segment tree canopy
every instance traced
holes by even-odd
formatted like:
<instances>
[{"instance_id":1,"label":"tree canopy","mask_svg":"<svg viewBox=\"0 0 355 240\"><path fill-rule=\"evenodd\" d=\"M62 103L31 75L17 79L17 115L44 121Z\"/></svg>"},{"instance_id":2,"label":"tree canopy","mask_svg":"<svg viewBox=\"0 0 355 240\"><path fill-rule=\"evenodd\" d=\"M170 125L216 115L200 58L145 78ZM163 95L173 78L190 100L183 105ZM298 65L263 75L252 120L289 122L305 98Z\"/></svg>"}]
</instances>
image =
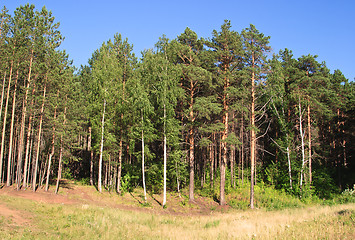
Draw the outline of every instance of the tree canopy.
<instances>
[{"instance_id":1,"label":"tree canopy","mask_svg":"<svg viewBox=\"0 0 355 240\"><path fill-rule=\"evenodd\" d=\"M35 191L46 183L46 191L51 180L57 179L56 193L59 189L61 177L79 179L98 186L100 192L104 189L121 193L140 186L150 193L163 192L166 206L166 192L188 188L190 202L195 200L195 188L215 195L221 205L227 204L226 190L250 183L250 207L254 207L254 184L268 184L300 197L311 195L326 198L355 184L354 169L354 82L347 80L339 69L331 73L324 62L319 62L316 55L304 55L296 59L291 50L285 49L271 55L270 37L263 34L253 24L239 32L234 31L230 21L225 20L219 30L212 30L211 38L201 38L189 27L172 41L162 34L153 48L143 51L139 61L133 51L133 45L120 34L116 34L94 51L86 66L76 70L65 51L59 49L63 39L59 24L48 9L36 10L34 5L27 4L16 9L11 16L5 6L0 13L0 63L1 95L0 124L1 128L0 183L16 185L18 189L31 187Z\"/></svg>"}]
</instances>

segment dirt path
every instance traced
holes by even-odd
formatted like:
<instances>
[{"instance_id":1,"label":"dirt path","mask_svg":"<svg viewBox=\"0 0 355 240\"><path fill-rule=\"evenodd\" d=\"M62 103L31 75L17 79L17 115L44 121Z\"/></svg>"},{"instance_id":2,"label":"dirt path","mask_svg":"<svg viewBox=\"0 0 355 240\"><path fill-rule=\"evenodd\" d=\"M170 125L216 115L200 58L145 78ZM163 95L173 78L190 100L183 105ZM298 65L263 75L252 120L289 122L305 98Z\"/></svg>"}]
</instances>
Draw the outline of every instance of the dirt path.
<instances>
[{"instance_id":1,"label":"dirt path","mask_svg":"<svg viewBox=\"0 0 355 240\"><path fill-rule=\"evenodd\" d=\"M2 216L6 219L5 224L20 226L29 226L31 222L30 216L27 213L16 210L11 209L7 206L3 204L0 203L0 216Z\"/></svg>"}]
</instances>

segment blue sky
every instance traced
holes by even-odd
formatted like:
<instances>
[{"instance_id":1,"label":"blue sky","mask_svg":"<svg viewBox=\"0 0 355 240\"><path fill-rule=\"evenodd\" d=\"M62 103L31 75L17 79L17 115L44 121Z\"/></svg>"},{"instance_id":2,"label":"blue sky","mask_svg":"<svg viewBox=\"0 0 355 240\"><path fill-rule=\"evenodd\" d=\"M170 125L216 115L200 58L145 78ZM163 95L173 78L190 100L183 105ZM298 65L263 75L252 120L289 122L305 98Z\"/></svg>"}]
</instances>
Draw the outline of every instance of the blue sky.
<instances>
[{"instance_id":1,"label":"blue sky","mask_svg":"<svg viewBox=\"0 0 355 240\"><path fill-rule=\"evenodd\" d=\"M53 12L57 22L61 23L60 30L65 38L61 48L66 50L76 66L85 65L93 52L100 47L103 42L113 37L115 33L121 33L134 47L134 52L139 56L142 50L152 48L162 34L172 39L179 35L188 27L195 31L199 37L210 38L213 30L219 30L225 19L231 20L232 29L239 32L251 23L255 25L258 30L266 35L271 36L270 45L275 53L284 48L292 50L296 58L307 54L318 55L318 61L325 61L330 70L340 69L349 80L353 80L355 76L355 22L354 18L355 0L300 0L296 1L288 0L259 0L249 1L243 0L195 1L191 0L169 1L154 0L146 1L137 1L103 0L99 1L83 0L0 0L0 6L6 6L12 14L16 7L29 3L33 3L39 11L44 5Z\"/></svg>"}]
</instances>

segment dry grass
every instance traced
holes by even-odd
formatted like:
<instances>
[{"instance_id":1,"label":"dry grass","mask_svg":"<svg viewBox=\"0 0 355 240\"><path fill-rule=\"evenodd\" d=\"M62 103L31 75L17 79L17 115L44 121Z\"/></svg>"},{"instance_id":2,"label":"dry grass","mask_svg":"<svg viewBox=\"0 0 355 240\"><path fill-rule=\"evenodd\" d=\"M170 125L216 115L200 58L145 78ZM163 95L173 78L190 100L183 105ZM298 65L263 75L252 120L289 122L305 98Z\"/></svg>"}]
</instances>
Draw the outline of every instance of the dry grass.
<instances>
[{"instance_id":1,"label":"dry grass","mask_svg":"<svg viewBox=\"0 0 355 240\"><path fill-rule=\"evenodd\" d=\"M213 211L208 215L204 214L183 215L179 214L172 215L162 210L156 213L144 210L140 211L136 209L127 210L119 209L109 205L95 204L102 197L90 195L95 201L72 204L44 203L15 196L4 195L0 193L0 207L10 209L13 214L20 214L27 217L26 224L20 224L16 222L16 216L2 215L0 210L0 239L355 239L353 231L355 223L355 204L351 204L331 206L317 206L306 208L291 209L275 211L255 210L230 210L224 213ZM191 209L186 207L187 212Z\"/></svg>"}]
</instances>

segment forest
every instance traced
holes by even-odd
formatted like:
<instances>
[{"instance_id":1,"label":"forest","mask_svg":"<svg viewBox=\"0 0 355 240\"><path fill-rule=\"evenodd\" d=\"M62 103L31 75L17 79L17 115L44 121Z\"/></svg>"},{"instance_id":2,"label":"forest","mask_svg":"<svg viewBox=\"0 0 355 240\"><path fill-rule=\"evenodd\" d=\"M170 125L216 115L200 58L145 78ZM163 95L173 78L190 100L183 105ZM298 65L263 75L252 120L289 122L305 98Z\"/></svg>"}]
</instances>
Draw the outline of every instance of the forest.
<instances>
[{"instance_id":1,"label":"forest","mask_svg":"<svg viewBox=\"0 0 355 240\"><path fill-rule=\"evenodd\" d=\"M142 187L145 200L148 193L163 193L163 207L167 204L167 192L187 192L189 201L194 201L196 194L210 194L221 206L230 204L226 197L232 190L244 185L249 187L248 207L255 208L254 189L256 185L266 185L301 199L311 198L330 199L355 185L354 141L355 129L355 81L346 79L340 70L330 71L324 62L319 62L316 55L306 54L296 59L289 48L274 53L269 43L270 37L262 34L252 23L240 32L234 31L230 21L225 20L220 29L212 30L210 38L202 38L189 28L172 40L162 35L151 49L143 50L139 59L133 52L133 44L119 32L106 41L94 52L86 65L76 69L67 53L59 47L64 39L60 31L60 25L49 10L28 5L18 7L11 15L4 6L0 14L0 62L1 96L0 119L1 134L0 161L0 186L14 186L19 191L30 189L35 192L40 188L58 193L62 179L73 179L97 187L98 192L109 191L123 193Z\"/></svg>"}]
</instances>

